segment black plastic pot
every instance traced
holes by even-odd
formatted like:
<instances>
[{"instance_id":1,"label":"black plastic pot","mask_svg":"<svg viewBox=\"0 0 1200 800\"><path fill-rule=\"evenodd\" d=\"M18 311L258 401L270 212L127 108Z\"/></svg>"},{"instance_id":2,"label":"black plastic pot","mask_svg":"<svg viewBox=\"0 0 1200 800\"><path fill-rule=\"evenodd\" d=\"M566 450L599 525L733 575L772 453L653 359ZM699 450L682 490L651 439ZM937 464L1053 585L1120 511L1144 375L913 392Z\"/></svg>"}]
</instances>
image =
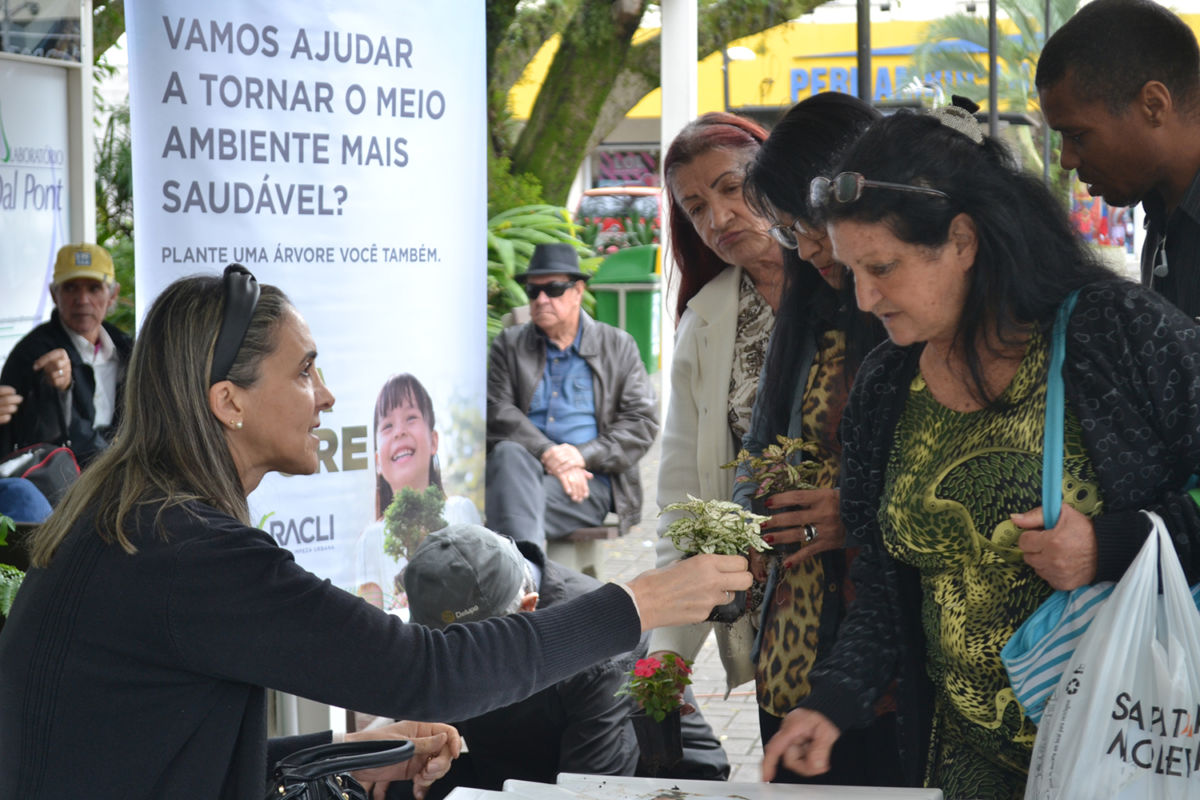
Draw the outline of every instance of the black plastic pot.
<instances>
[{"instance_id":1,"label":"black plastic pot","mask_svg":"<svg viewBox=\"0 0 1200 800\"><path fill-rule=\"evenodd\" d=\"M746 591L733 591L731 602L715 606L707 619L708 621L728 623L734 622L747 612Z\"/></svg>"},{"instance_id":2,"label":"black plastic pot","mask_svg":"<svg viewBox=\"0 0 1200 800\"><path fill-rule=\"evenodd\" d=\"M706 621L729 623L734 622L747 612L747 591L733 591L729 602L714 606ZM684 558L691 558L694 554L686 554Z\"/></svg>"},{"instance_id":3,"label":"black plastic pot","mask_svg":"<svg viewBox=\"0 0 1200 800\"><path fill-rule=\"evenodd\" d=\"M630 716L639 746L641 767L653 777L657 777L678 763L682 758L681 711L677 709L668 713L660 723L639 709Z\"/></svg>"}]
</instances>

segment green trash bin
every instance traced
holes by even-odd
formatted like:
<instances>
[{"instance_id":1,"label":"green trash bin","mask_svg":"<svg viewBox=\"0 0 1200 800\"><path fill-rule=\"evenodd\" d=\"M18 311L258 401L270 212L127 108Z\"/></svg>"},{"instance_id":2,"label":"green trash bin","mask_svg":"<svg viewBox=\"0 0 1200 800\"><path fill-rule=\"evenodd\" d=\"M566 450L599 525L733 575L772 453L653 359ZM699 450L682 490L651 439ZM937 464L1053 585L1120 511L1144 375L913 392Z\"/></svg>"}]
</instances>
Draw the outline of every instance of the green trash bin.
<instances>
[{"instance_id":1,"label":"green trash bin","mask_svg":"<svg viewBox=\"0 0 1200 800\"><path fill-rule=\"evenodd\" d=\"M631 333L637 344L641 358L648 373L658 371L661 352L660 337L660 293L661 271L659 245L651 244L620 249L604 258L588 285L595 298L596 319Z\"/></svg>"}]
</instances>

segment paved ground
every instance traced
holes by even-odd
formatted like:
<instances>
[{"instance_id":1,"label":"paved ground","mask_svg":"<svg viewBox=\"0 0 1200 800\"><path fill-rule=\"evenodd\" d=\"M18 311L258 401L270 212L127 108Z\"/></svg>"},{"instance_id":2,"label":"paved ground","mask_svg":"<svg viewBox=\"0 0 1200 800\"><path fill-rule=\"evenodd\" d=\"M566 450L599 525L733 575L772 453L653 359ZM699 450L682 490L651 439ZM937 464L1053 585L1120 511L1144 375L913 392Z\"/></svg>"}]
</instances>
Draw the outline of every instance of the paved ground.
<instances>
[{"instance_id":1,"label":"paved ground","mask_svg":"<svg viewBox=\"0 0 1200 800\"><path fill-rule=\"evenodd\" d=\"M760 781L761 744L758 731L757 708L751 682L739 687L725 700L724 672L715 647L715 638L710 635L695 663L693 688L700 703L702 712L722 741L732 766L731 780L749 782ZM604 560L600 567L600 578L607 580L618 580L631 577L654 566L654 551L657 508L655 502L660 445L658 439L639 465L646 499L643 509L643 520L624 537L602 543L606 550ZM651 375L656 390L659 386L660 374Z\"/></svg>"}]
</instances>

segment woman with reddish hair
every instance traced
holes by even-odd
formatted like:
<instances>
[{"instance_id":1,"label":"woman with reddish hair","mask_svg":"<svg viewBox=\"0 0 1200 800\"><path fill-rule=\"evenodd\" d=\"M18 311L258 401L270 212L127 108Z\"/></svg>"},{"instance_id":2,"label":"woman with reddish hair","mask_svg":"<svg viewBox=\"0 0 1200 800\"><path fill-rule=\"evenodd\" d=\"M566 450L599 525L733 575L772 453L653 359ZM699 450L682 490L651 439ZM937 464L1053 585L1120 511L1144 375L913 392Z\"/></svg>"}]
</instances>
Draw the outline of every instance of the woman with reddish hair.
<instances>
[{"instance_id":1,"label":"woman with reddish hair","mask_svg":"<svg viewBox=\"0 0 1200 800\"><path fill-rule=\"evenodd\" d=\"M677 322L669 404L663 434L657 501L660 508L694 495L705 499L730 499L734 474L720 466L732 460L749 424L759 376L782 293L783 259L781 248L768 234L769 222L751 211L742 196L743 175L768 133L755 122L732 114L713 112L692 121L674 138L663 162L674 268L670 280L678 287ZM718 626L719 648L730 688L755 678L749 650L754 637L748 614L734 624ZM693 660L709 631L708 623L657 631L651 642L651 651L669 651ZM658 553L659 567L681 557L663 533L676 514L660 517Z\"/></svg>"}]
</instances>

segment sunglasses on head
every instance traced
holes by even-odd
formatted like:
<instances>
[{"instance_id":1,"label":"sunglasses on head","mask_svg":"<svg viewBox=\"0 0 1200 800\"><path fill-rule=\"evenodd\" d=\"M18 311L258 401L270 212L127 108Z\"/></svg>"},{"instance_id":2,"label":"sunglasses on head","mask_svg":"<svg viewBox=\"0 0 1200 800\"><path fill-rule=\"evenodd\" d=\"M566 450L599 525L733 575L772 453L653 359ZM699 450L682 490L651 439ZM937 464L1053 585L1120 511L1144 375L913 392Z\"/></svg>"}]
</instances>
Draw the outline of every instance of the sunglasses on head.
<instances>
[{"instance_id":1,"label":"sunglasses on head","mask_svg":"<svg viewBox=\"0 0 1200 800\"><path fill-rule=\"evenodd\" d=\"M556 298L560 297L575 284L575 281L555 281L540 284L528 283L525 288L526 295L531 302L536 299L544 292L549 298Z\"/></svg>"},{"instance_id":2,"label":"sunglasses on head","mask_svg":"<svg viewBox=\"0 0 1200 800\"><path fill-rule=\"evenodd\" d=\"M820 242L825 236L824 229L797 218L790 225L774 224L768 230L768 234L779 244L788 249L797 250L799 246L799 238L803 238L813 242Z\"/></svg>"},{"instance_id":3,"label":"sunglasses on head","mask_svg":"<svg viewBox=\"0 0 1200 800\"><path fill-rule=\"evenodd\" d=\"M817 177L811 181L809 191L809 206L814 209L824 208L831 202L845 204L857 201L862 196L864 188L880 188L934 196L949 200L950 196L939 190L927 187L881 181L868 180L859 172L842 172L833 178Z\"/></svg>"}]
</instances>

